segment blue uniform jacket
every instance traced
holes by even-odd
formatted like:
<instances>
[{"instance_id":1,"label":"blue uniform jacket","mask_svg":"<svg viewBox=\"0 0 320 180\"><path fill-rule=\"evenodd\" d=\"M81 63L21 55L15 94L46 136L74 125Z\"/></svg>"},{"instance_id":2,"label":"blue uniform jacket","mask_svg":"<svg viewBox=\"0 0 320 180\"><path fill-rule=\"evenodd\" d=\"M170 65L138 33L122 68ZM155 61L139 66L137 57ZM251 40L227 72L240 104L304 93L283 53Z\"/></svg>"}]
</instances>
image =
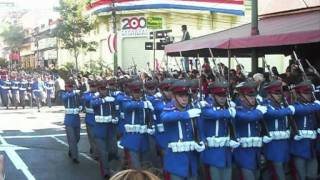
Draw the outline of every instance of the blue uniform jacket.
<instances>
[{"instance_id":1,"label":"blue uniform jacket","mask_svg":"<svg viewBox=\"0 0 320 180\"><path fill-rule=\"evenodd\" d=\"M272 106L271 101L265 101L265 105L266 104L268 109L266 114L264 114L264 118L267 124L267 127L269 131L284 131L282 132L289 130L288 124L288 120L287 116L292 114L291 110L289 108L281 107L276 107ZM271 142L264 144L263 151L267 160L283 163L288 161L290 157L289 154L289 139L280 139L278 140L272 140Z\"/></svg>"},{"instance_id":2,"label":"blue uniform jacket","mask_svg":"<svg viewBox=\"0 0 320 180\"><path fill-rule=\"evenodd\" d=\"M111 103L107 102L104 102L102 98L100 97L95 97L90 101L90 105L93 107L94 111L94 116L110 116L111 114L110 107ZM108 137L108 133L110 132L111 123L104 123L96 122L94 126L93 127L93 131L94 135L96 138L105 139ZM101 111L102 109L102 113Z\"/></svg>"},{"instance_id":3,"label":"blue uniform jacket","mask_svg":"<svg viewBox=\"0 0 320 180\"><path fill-rule=\"evenodd\" d=\"M11 82L7 80L8 81L2 81L1 89L1 93L4 94L4 95L9 93L10 91L10 90L12 83Z\"/></svg>"},{"instance_id":4,"label":"blue uniform jacket","mask_svg":"<svg viewBox=\"0 0 320 180\"><path fill-rule=\"evenodd\" d=\"M193 135L191 119L190 120L189 115L186 111L182 112L177 109L173 100L172 102L166 104L160 117L165 126L165 134L166 142L170 143L179 141L179 137L178 122L180 122L182 130L183 137L181 141L194 141ZM192 151L193 152L172 152L171 148L167 146L165 150L164 163L164 170L175 175L182 177L189 177L191 172L193 176L197 174L197 159L196 152ZM190 106L188 106L184 109L186 110L190 109Z\"/></svg>"},{"instance_id":5,"label":"blue uniform jacket","mask_svg":"<svg viewBox=\"0 0 320 180\"><path fill-rule=\"evenodd\" d=\"M93 111L93 108L90 102L91 102L91 100L95 97L94 94L95 93L89 92L84 92L82 95L81 100L82 106L86 109L92 109ZM95 125L94 112L88 112L86 111L85 121L87 125L93 126Z\"/></svg>"},{"instance_id":6,"label":"blue uniform jacket","mask_svg":"<svg viewBox=\"0 0 320 180\"><path fill-rule=\"evenodd\" d=\"M19 92L20 94L24 94L26 92L28 85L28 81L24 80L22 80L21 82L20 80L19 88Z\"/></svg>"},{"instance_id":7,"label":"blue uniform jacket","mask_svg":"<svg viewBox=\"0 0 320 180\"><path fill-rule=\"evenodd\" d=\"M292 105L295 107L295 113L294 117L298 130L316 130L316 121L315 112L320 110L320 105L315 103L301 104L303 103L296 103ZM294 140L290 140L290 146L291 154L295 156L301 157L307 159L313 158L315 154L316 142L316 140L310 139L302 139L298 141Z\"/></svg>"},{"instance_id":8,"label":"blue uniform jacket","mask_svg":"<svg viewBox=\"0 0 320 180\"><path fill-rule=\"evenodd\" d=\"M227 122L232 118L229 111L226 109L219 109L213 106L214 102L208 98L207 100L208 106L202 108L201 120L199 120L199 125L202 142L207 142L206 137L212 137L214 136L218 138L221 137L225 137L229 136ZM207 147L200 155L201 159L204 163L215 167L222 168L231 166L231 148L227 147L218 147L220 148L212 147Z\"/></svg>"},{"instance_id":9,"label":"blue uniform jacket","mask_svg":"<svg viewBox=\"0 0 320 180\"><path fill-rule=\"evenodd\" d=\"M115 97L115 101L118 106L119 104L118 117L119 120L118 125L118 131L121 135L122 134L125 132L124 125L125 121L124 123L124 118L123 103L126 101L130 100L130 97L125 94L126 93L120 92L114 95Z\"/></svg>"},{"instance_id":10,"label":"blue uniform jacket","mask_svg":"<svg viewBox=\"0 0 320 180\"><path fill-rule=\"evenodd\" d=\"M19 81L14 81L16 80L12 81L11 82L11 92L12 94L16 94L19 93L19 83L20 85Z\"/></svg>"},{"instance_id":11,"label":"blue uniform jacket","mask_svg":"<svg viewBox=\"0 0 320 180\"><path fill-rule=\"evenodd\" d=\"M63 92L62 94L61 92L61 97L64 103L65 108L79 108L80 102L80 97L77 93L71 92ZM64 123L67 127L68 126L79 128L80 126L80 118L79 114L65 114Z\"/></svg>"},{"instance_id":12,"label":"blue uniform jacket","mask_svg":"<svg viewBox=\"0 0 320 180\"><path fill-rule=\"evenodd\" d=\"M134 125L132 124L139 125L146 125L144 114L144 105L143 101L136 101L132 100L128 99L130 98L124 97L122 104L122 109L124 113L123 125L129 124L130 125ZM132 133L128 133L124 131L123 129L124 133L121 139L121 145L125 147L127 149L132 151L141 152L147 151L149 148L148 134ZM134 111L134 115L133 117L133 113Z\"/></svg>"},{"instance_id":13,"label":"blue uniform jacket","mask_svg":"<svg viewBox=\"0 0 320 180\"><path fill-rule=\"evenodd\" d=\"M244 137L260 137L260 127L258 121L262 119L263 118L263 114L258 110L254 109L251 110L243 106L238 106L236 109L237 111L235 119L235 126L238 139L239 138ZM234 149L233 154L234 159L238 167L251 170L255 170L257 167L258 163L260 160L260 148L254 147L248 148L244 148L240 146L239 147ZM250 132L250 136L249 135Z\"/></svg>"},{"instance_id":14,"label":"blue uniform jacket","mask_svg":"<svg viewBox=\"0 0 320 180\"><path fill-rule=\"evenodd\" d=\"M164 108L166 105L167 104L172 102L173 101L166 102L161 98L156 98L153 102L154 112L156 117L154 123L156 131L155 132L155 138L157 143L160 147L160 148L164 150L168 145L168 138L166 138L166 134L165 131L166 129L165 124L163 124L160 118L161 113L162 113ZM158 126L160 126L163 125L164 130L163 132L159 132Z\"/></svg>"}]
</instances>

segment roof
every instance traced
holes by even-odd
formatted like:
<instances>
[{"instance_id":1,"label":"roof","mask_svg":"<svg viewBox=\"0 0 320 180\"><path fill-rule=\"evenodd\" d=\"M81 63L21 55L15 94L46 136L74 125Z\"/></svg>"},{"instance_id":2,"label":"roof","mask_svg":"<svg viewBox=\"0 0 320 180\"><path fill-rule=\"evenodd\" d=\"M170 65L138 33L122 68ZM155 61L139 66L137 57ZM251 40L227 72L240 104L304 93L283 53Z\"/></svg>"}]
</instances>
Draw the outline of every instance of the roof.
<instances>
[{"instance_id":1,"label":"roof","mask_svg":"<svg viewBox=\"0 0 320 180\"><path fill-rule=\"evenodd\" d=\"M200 53L200 56L208 56L209 52L209 48L216 52L223 50L230 49L238 50L251 48L272 47L276 47L300 44L316 43L320 43L320 11L315 11L311 12L306 12L295 14L267 18L259 20L259 28L260 34L256 36L251 36L251 23L207 35L189 40L168 45L164 48L167 54L173 56L179 56L181 51L183 55L193 57L198 55L195 53Z\"/></svg>"}]
</instances>

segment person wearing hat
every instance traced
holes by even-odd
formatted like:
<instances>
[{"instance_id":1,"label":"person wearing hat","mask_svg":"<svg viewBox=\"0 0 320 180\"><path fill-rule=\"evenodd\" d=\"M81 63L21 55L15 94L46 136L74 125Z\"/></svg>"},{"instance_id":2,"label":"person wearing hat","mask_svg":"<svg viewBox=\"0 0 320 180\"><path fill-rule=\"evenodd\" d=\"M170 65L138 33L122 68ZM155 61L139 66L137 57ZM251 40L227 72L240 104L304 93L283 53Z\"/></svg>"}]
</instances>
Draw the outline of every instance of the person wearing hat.
<instances>
[{"instance_id":1,"label":"person wearing hat","mask_svg":"<svg viewBox=\"0 0 320 180\"><path fill-rule=\"evenodd\" d=\"M202 141L206 143L207 147L201 154L200 157L203 163L207 164L209 168L210 177L215 180L232 180L232 166L231 149L239 146L239 143L235 141L230 139L230 135L227 122L234 118L236 114L236 111L234 107L229 107L227 100L228 96L228 90L229 86L228 82L224 81L217 81L209 84L209 88L210 96L205 99L207 100L200 101L200 105L202 109L201 120L199 121L200 131Z\"/></svg>"},{"instance_id":2,"label":"person wearing hat","mask_svg":"<svg viewBox=\"0 0 320 180\"><path fill-rule=\"evenodd\" d=\"M20 104L24 110L25 108L26 102L25 102L27 98L27 93L28 81L24 78L26 77L22 76L19 84L19 94Z\"/></svg>"},{"instance_id":3,"label":"person wearing hat","mask_svg":"<svg viewBox=\"0 0 320 180\"><path fill-rule=\"evenodd\" d=\"M105 80L100 80L98 83L98 88L99 96L95 96L90 102L90 104L93 108L94 112L95 124L93 129L95 142L96 142L98 153L100 164L102 168L102 173L103 177L107 179L110 178L110 170L108 153L109 149L111 136L112 136L116 135L110 133L112 121L114 121L114 120L111 114L111 106L114 106L115 97L108 96L107 91L107 87L106 89L107 84Z\"/></svg>"},{"instance_id":4,"label":"person wearing hat","mask_svg":"<svg viewBox=\"0 0 320 180\"><path fill-rule=\"evenodd\" d=\"M313 91L314 90L313 85L310 81L303 81L293 86L292 90L295 95L294 103L293 104L295 111L294 118L298 129L298 133L290 143L290 152L293 157L294 163L300 180L301 179L318 179L317 172L318 164L316 156L316 147L317 129L316 125L317 121L315 113L320 110L320 102L314 98Z\"/></svg>"},{"instance_id":5,"label":"person wearing hat","mask_svg":"<svg viewBox=\"0 0 320 180\"><path fill-rule=\"evenodd\" d=\"M64 103L65 109L65 115L64 122L66 130L69 149L68 156L72 159L73 163L77 164L79 163L79 159L78 145L77 145L80 139L80 118L79 114L82 108L80 105L80 98L79 91L73 89L73 83L68 81L65 85L65 92L61 92L61 97Z\"/></svg>"},{"instance_id":6,"label":"person wearing hat","mask_svg":"<svg viewBox=\"0 0 320 180\"><path fill-rule=\"evenodd\" d=\"M135 80L128 85L131 92L132 99L125 99L122 105L123 110L124 114L124 133L121 138L121 142L120 144L124 147L129 165L129 168L137 169L141 168L141 161L144 160L144 153L149 150L149 145L148 134L154 133L148 129L148 125L146 121L146 114L147 110L153 111L154 110L151 102L142 97L144 96L143 92L143 85L141 81Z\"/></svg>"},{"instance_id":7,"label":"person wearing hat","mask_svg":"<svg viewBox=\"0 0 320 180\"><path fill-rule=\"evenodd\" d=\"M112 159L119 160L118 149L117 145L118 135L118 131L117 131L120 113L119 108L120 107L118 102L116 100L117 94L120 93L115 90L117 90L116 85L117 82L115 78L113 77L106 80L107 86L107 95L111 97L115 98L115 101L110 103L111 111L111 115L113 120L111 126L110 124L111 128L109 130L110 137L109 142L109 152L108 156L109 161L110 161L114 160Z\"/></svg>"},{"instance_id":8,"label":"person wearing hat","mask_svg":"<svg viewBox=\"0 0 320 180\"><path fill-rule=\"evenodd\" d=\"M289 150L290 129L288 125L288 120L287 116L293 115L295 111L294 107L291 105L288 106L284 104L285 102L282 90L283 86L281 80L273 80L264 86L263 88L266 93L266 97L263 103L268 107L267 111L264 115L265 120L269 131L270 136L272 140L264 145L263 150L266 160L268 160L272 166L273 171L269 172L279 179L286 179L284 167L284 164L288 162L290 157Z\"/></svg>"},{"instance_id":9,"label":"person wearing hat","mask_svg":"<svg viewBox=\"0 0 320 180\"><path fill-rule=\"evenodd\" d=\"M17 109L20 102L19 93L19 81L18 81L16 76L12 76L11 79L11 95L12 105Z\"/></svg>"},{"instance_id":10,"label":"person wearing hat","mask_svg":"<svg viewBox=\"0 0 320 180\"><path fill-rule=\"evenodd\" d=\"M35 100L38 107L38 112L40 112L40 108L41 104L45 98L44 99L45 95L44 96L45 85L43 81L42 81L40 77L36 77L38 78L34 78L35 80L32 85L31 87L32 89L32 95Z\"/></svg>"},{"instance_id":11,"label":"person wearing hat","mask_svg":"<svg viewBox=\"0 0 320 180\"><path fill-rule=\"evenodd\" d=\"M89 142L90 146L90 154L94 157L92 158L97 159L98 157L96 144L94 139L93 130L95 123L94 111L92 105L90 104L91 100L95 98L100 94L97 93L96 95L97 87L97 83L93 80L91 80L88 82L89 86L89 91L83 93L81 99L82 105L86 114L85 117L86 128Z\"/></svg>"},{"instance_id":12,"label":"person wearing hat","mask_svg":"<svg viewBox=\"0 0 320 180\"><path fill-rule=\"evenodd\" d=\"M47 97L46 101L49 108L51 108L52 104L52 99L53 99L55 95L55 91L54 82L51 78L52 77L48 76L45 81L45 88L47 96Z\"/></svg>"},{"instance_id":13,"label":"person wearing hat","mask_svg":"<svg viewBox=\"0 0 320 180\"><path fill-rule=\"evenodd\" d=\"M1 91L2 105L6 107L6 109L9 109L10 97L11 89L10 91L11 85L12 84L9 80L7 75L3 75L2 78Z\"/></svg>"},{"instance_id":14,"label":"person wearing hat","mask_svg":"<svg viewBox=\"0 0 320 180\"><path fill-rule=\"evenodd\" d=\"M155 116L156 116L154 124L155 126L155 139L156 139L158 155L160 156L161 160L162 162L163 160L163 154L168 144L166 136L165 138L166 133L164 133L165 129L164 125L161 120L160 116L166 104L171 103L172 99L172 94L170 89L174 81L174 80L170 78L167 78L160 82L159 87L160 92L156 93L155 95L155 99L153 103Z\"/></svg>"},{"instance_id":15,"label":"person wearing hat","mask_svg":"<svg viewBox=\"0 0 320 180\"><path fill-rule=\"evenodd\" d=\"M199 152L203 151L205 148L204 142L196 142L195 132L198 127L194 127L192 122L195 117L196 121L200 116L201 110L198 108L192 108L189 101L189 96L188 94L190 86L190 82L186 80L176 80L173 84L171 88L173 95L173 100L164 107L160 117L164 125L165 129L165 136L167 139L168 145L165 150L164 157L164 170L170 174L170 179L197 179L197 168L198 170L196 151Z\"/></svg>"},{"instance_id":16,"label":"person wearing hat","mask_svg":"<svg viewBox=\"0 0 320 180\"><path fill-rule=\"evenodd\" d=\"M266 142L271 140L266 136L262 138L260 135L259 121L262 120L263 116L267 111L267 107L262 105L258 105L256 95L257 97L257 86L255 82L251 81L246 81L241 83L236 86L237 93L238 92L236 113L235 120L235 127L237 134L238 141L241 145L239 147L234 149L233 153L234 161L238 168L239 168L242 175L243 179L247 180L251 180L255 179L256 173L260 159L260 149L262 146L262 142L265 141Z\"/></svg>"}]
</instances>

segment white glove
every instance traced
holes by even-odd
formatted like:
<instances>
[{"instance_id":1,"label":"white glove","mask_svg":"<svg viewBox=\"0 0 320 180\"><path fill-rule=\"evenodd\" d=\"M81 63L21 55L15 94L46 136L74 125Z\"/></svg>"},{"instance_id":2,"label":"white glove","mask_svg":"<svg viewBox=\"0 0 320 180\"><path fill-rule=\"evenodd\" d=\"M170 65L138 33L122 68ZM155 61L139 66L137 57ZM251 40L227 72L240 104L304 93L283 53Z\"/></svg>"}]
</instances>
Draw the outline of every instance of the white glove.
<instances>
[{"instance_id":1,"label":"white glove","mask_svg":"<svg viewBox=\"0 0 320 180\"><path fill-rule=\"evenodd\" d=\"M230 107L234 107L235 109L236 105L233 101L232 101L230 101Z\"/></svg>"},{"instance_id":2,"label":"white glove","mask_svg":"<svg viewBox=\"0 0 320 180\"><path fill-rule=\"evenodd\" d=\"M287 107L291 110L292 114L293 116L295 112L295 110L294 106L290 105Z\"/></svg>"},{"instance_id":3,"label":"white glove","mask_svg":"<svg viewBox=\"0 0 320 180\"><path fill-rule=\"evenodd\" d=\"M83 110L83 106L79 106L79 111L82 111Z\"/></svg>"},{"instance_id":4,"label":"white glove","mask_svg":"<svg viewBox=\"0 0 320 180\"><path fill-rule=\"evenodd\" d=\"M298 141L302 139L303 139L303 137L299 135L295 135L294 138L294 140Z\"/></svg>"},{"instance_id":5,"label":"white glove","mask_svg":"<svg viewBox=\"0 0 320 180\"><path fill-rule=\"evenodd\" d=\"M74 90L72 91L76 94L79 94L80 92L80 90Z\"/></svg>"},{"instance_id":6,"label":"white glove","mask_svg":"<svg viewBox=\"0 0 320 180\"><path fill-rule=\"evenodd\" d=\"M229 146L232 148L236 148L240 146L240 143L236 141L232 140L229 141Z\"/></svg>"},{"instance_id":7,"label":"white glove","mask_svg":"<svg viewBox=\"0 0 320 180\"><path fill-rule=\"evenodd\" d=\"M110 121L114 124L117 124L119 120L118 121L118 117L114 117L116 118L112 119L112 121Z\"/></svg>"},{"instance_id":8,"label":"white glove","mask_svg":"<svg viewBox=\"0 0 320 180\"><path fill-rule=\"evenodd\" d=\"M319 100L316 100L313 102L317 104L320 105L320 101Z\"/></svg>"},{"instance_id":9,"label":"white glove","mask_svg":"<svg viewBox=\"0 0 320 180\"><path fill-rule=\"evenodd\" d=\"M115 100L115 98L110 96L107 96L104 98L105 102L114 102Z\"/></svg>"},{"instance_id":10,"label":"white glove","mask_svg":"<svg viewBox=\"0 0 320 180\"><path fill-rule=\"evenodd\" d=\"M259 95L258 94L256 98L258 102L263 102L263 98Z\"/></svg>"},{"instance_id":11,"label":"white glove","mask_svg":"<svg viewBox=\"0 0 320 180\"><path fill-rule=\"evenodd\" d=\"M209 104L205 101L200 101L199 104L200 102L200 107L203 108L209 106Z\"/></svg>"},{"instance_id":12,"label":"white glove","mask_svg":"<svg viewBox=\"0 0 320 180\"><path fill-rule=\"evenodd\" d=\"M95 95L93 96L98 97L100 95L99 92L97 92L93 94Z\"/></svg>"},{"instance_id":13,"label":"white glove","mask_svg":"<svg viewBox=\"0 0 320 180\"><path fill-rule=\"evenodd\" d=\"M163 95L159 92L157 92L154 96L154 97L159 98L163 97L161 96Z\"/></svg>"},{"instance_id":14,"label":"white glove","mask_svg":"<svg viewBox=\"0 0 320 180\"><path fill-rule=\"evenodd\" d=\"M233 107L231 107L228 109L230 114L232 118L235 118L236 114L236 109Z\"/></svg>"},{"instance_id":15,"label":"white glove","mask_svg":"<svg viewBox=\"0 0 320 180\"><path fill-rule=\"evenodd\" d=\"M116 96L122 92L120 91L115 91L113 94Z\"/></svg>"},{"instance_id":16,"label":"white glove","mask_svg":"<svg viewBox=\"0 0 320 180\"><path fill-rule=\"evenodd\" d=\"M154 109L152 103L149 101L144 101L144 107L145 109L149 109L153 111Z\"/></svg>"},{"instance_id":17,"label":"white glove","mask_svg":"<svg viewBox=\"0 0 320 180\"><path fill-rule=\"evenodd\" d=\"M152 129L148 128L147 131L147 132L149 135L153 135L155 133L155 129L153 127Z\"/></svg>"},{"instance_id":18,"label":"white glove","mask_svg":"<svg viewBox=\"0 0 320 180\"><path fill-rule=\"evenodd\" d=\"M265 114L267 111L267 107L265 106L259 105L255 108L258 110L263 114Z\"/></svg>"},{"instance_id":19,"label":"white glove","mask_svg":"<svg viewBox=\"0 0 320 180\"><path fill-rule=\"evenodd\" d=\"M205 146L204 142L201 141L198 145L196 142L195 149L197 152L201 152L205 150Z\"/></svg>"},{"instance_id":20,"label":"white glove","mask_svg":"<svg viewBox=\"0 0 320 180\"><path fill-rule=\"evenodd\" d=\"M264 143L268 143L272 141L272 138L268 136L263 136L262 140L263 140Z\"/></svg>"},{"instance_id":21,"label":"white glove","mask_svg":"<svg viewBox=\"0 0 320 180\"><path fill-rule=\"evenodd\" d=\"M187 112L189 116L189 118L193 118L198 117L200 116L201 110L197 108L193 108L195 109L191 109L187 111Z\"/></svg>"}]
</instances>

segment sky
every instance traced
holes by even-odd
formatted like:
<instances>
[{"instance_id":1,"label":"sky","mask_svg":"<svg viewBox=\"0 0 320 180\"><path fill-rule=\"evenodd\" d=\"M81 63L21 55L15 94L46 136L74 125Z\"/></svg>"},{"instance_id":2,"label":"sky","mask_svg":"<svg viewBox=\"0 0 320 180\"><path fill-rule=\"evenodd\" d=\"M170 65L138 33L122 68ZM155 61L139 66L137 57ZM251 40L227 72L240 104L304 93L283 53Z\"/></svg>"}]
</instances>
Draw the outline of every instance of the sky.
<instances>
[{"instance_id":1,"label":"sky","mask_svg":"<svg viewBox=\"0 0 320 180\"><path fill-rule=\"evenodd\" d=\"M16 4L19 8L28 9L50 9L57 5L58 5L59 0L10 0L12 1L16 3ZM0 2L2 1L4 0L0 0Z\"/></svg>"}]
</instances>

